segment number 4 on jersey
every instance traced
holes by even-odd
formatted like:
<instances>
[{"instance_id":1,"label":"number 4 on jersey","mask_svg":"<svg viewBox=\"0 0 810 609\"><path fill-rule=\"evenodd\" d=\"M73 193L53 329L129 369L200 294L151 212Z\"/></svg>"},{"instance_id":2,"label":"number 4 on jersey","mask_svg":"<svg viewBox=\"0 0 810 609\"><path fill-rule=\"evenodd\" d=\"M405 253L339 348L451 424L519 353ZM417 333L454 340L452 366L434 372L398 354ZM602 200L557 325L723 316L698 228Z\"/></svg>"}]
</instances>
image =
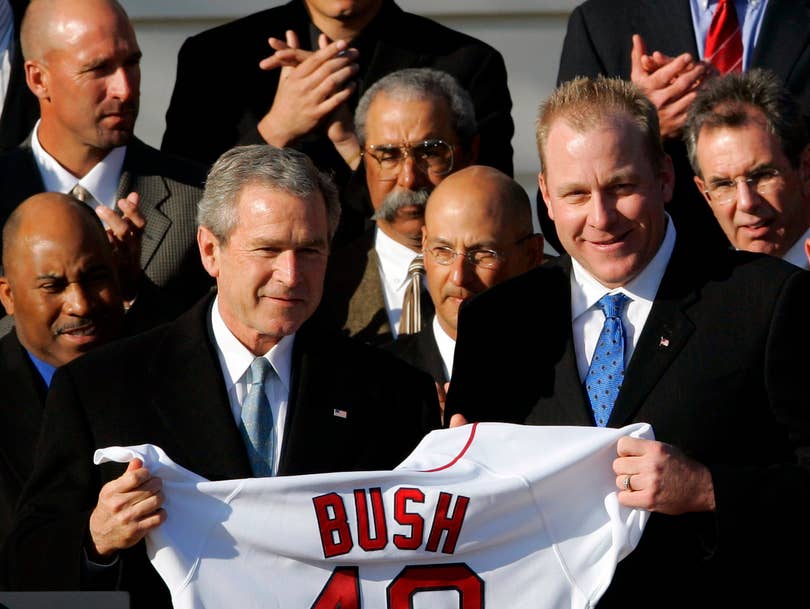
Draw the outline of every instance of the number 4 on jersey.
<instances>
[{"instance_id":1,"label":"number 4 on jersey","mask_svg":"<svg viewBox=\"0 0 810 609\"><path fill-rule=\"evenodd\" d=\"M466 564L456 563L443 565L406 566L389 585L387 591L387 609L411 609L411 597L416 593L434 590L456 590L459 595L459 609L484 609L484 582ZM359 568L354 566L336 567L311 609L361 609Z\"/></svg>"}]
</instances>

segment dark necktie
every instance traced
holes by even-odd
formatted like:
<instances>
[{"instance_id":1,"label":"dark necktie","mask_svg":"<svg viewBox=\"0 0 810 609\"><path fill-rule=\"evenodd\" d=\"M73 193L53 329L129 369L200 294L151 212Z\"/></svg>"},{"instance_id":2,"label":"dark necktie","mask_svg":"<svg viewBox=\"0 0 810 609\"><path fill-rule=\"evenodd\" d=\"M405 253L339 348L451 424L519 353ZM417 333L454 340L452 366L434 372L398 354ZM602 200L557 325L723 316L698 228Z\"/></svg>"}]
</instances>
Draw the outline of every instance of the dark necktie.
<instances>
[{"instance_id":1,"label":"dark necktie","mask_svg":"<svg viewBox=\"0 0 810 609\"><path fill-rule=\"evenodd\" d=\"M399 334L408 334L415 333L421 330L422 324L422 308L421 303L422 279L425 273L425 270L422 256L418 255L411 262L408 269L408 283L403 301L399 329Z\"/></svg>"},{"instance_id":2,"label":"dark necktie","mask_svg":"<svg viewBox=\"0 0 810 609\"><path fill-rule=\"evenodd\" d=\"M269 375L275 373L269 361L263 357L256 357L249 368L248 390L242 404L240 431L244 439L253 473L257 477L272 476L274 456L273 429L274 424L272 411L265 390L265 382Z\"/></svg>"},{"instance_id":3,"label":"dark necktie","mask_svg":"<svg viewBox=\"0 0 810 609\"><path fill-rule=\"evenodd\" d=\"M713 16L707 36L704 53L704 59L715 65L721 74L732 72L742 72L743 47L740 26L734 5L733 0L719 0Z\"/></svg>"},{"instance_id":4,"label":"dark necktie","mask_svg":"<svg viewBox=\"0 0 810 609\"><path fill-rule=\"evenodd\" d=\"M626 295L619 293L604 295L596 304L605 315L604 324L597 343L585 381L586 390L591 404L597 426L603 427L607 424L622 383L624 374L624 331L621 319L622 311L629 299Z\"/></svg>"}]
</instances>

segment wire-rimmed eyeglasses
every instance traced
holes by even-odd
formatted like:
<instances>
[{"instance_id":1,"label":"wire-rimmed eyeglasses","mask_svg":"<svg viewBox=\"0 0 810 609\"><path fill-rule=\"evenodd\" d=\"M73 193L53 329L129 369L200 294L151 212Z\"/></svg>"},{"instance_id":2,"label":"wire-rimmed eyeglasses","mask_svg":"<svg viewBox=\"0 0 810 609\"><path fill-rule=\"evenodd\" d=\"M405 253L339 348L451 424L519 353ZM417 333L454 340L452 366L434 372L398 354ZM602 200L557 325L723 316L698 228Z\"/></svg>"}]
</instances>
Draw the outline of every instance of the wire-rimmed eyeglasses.
<instances>
[{"instance_id":1,"label":"wire-rimmed eyeglasses","mask_svg":"<svg viewBox=\"0 0 810 609\"><path fill-rule=\"evenodd\" d=\"M463 256L466 261L471 265L487 269L492 269L496 268L506 260L506 253L500 250L480 248L469 250L465 252L459 252L448 246L433 246L427 250L438 264L445 266L452 265L457 256ZM534 235L534 233L530 233L514 242L511 247L515 247L528 239Z\"/></svg>"},{"instance_id":2,"label":"wire-rimmed eyeglasses","mask_svg":"<svg viewBox=\"0 0 810 609\"><path fill-rule=\"evenodd\" d=\"M441 139L430 139L414 143L404 142L400 145L388 144L369 145L363 152L363 156L368 156L377 161L380 171L378 178L382 180L397 180L404 159L410 156L413 160L415 167L426 174L440 176L446 175L452 171L454 158L454 146Z\"/></svg>"},{"instance_id":3,"label":"wire-rimmed eyeglasses","mask_svg":"<svg viewBox=\"0 0 810 609\"><path fill-rule=\"evenodd\" d=\"M736 177L712 182L704 192L711 201L719 205L727 205L736 201L738 197L738 183L743 182L762 196L766 196L776 193L784 184L784 177L778 169L767 168L754 171L748 174Z\"/></svg>"}]
</instances>

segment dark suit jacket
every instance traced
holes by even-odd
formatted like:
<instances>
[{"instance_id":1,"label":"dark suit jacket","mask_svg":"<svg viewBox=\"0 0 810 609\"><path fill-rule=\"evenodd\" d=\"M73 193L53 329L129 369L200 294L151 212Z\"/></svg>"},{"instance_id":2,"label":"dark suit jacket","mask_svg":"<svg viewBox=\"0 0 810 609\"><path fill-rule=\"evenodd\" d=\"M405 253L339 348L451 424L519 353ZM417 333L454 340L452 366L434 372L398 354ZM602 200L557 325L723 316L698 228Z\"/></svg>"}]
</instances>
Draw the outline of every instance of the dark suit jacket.
<instances>
[{"instance_id":1,"label":"dark suit jacket","mask_svg":"<svg viewBox=\"0 0 810 609\"><path fill-rule=\"evenodd\" d=\"M286 4L253 14L188 38L179 50L176 81L167 113L162 149L210 164L233 145L264 143L257 130L258 123L271 107L278 86L279 70L261 71L257 63L272 52L267 42L268 36L284 39L287 28L295 31L303 48L312 49L311 22L303 0L292 0ZM402 11L392 0L384 0L380 13L352 43L361 51L358 91L348 101L352 113L362 93L380 78L396 70L409 67L431 67L449 72L469 92L474 104L481 144L478 162L496 167L512 176L513 169L511 140L514 132L506 70L502 55L488 44L426 18ZM372 214L362 170L354 177L321 128L293 144L311 157L321 170L333 172L340 188L345 209L339 240L342 244L363 230L363 220Z\"/></svg>"},{"instance_id":2,"label":"dark suit jacket","mask_svg":"<svg viewBox=\"0 0 810 609\"><path fill-rule=\"evenodd\" d=\"M401 359L431 375L436 382L443 384L449 380L445 374L443 361L437 345L433 328L432 315L426 322L426 326L419 332L413 334L401 335L395 340L382 346L382 348L396 355Z\"/></svg>"},{"instance_id":3,"label":"dark suit jacket","mask_svg":"<svg viewBox=\"0 0 810 609\"><path fill-rule=\"evenodd\" d=\"M170 324L92 351L58 370L49 391L37 463L25 489L14 531L9 538L6 559L14 588L76 589L80 584L81 549L91 508L96 504L101 485L121 474L121 465L92 466L93 450L104 446L152 443L162 447L174 461L212 481L252 476L243 441L235 425L209 326L210 296ZM296 336L293 352L293 372L279 471L283 475L350 470L392 469L416 446L424 434L440 425L436 390L430 377L391 356L344 337L322 332L312 324L305 324ZM132 609L170 607L167 589L148 563L142 543L121 553L121 588L131 591ZM336 416L335 409L344 410L346 417Z\"/></svg>"},{"instance_id":4,"label":"dark suit jacket","mask_svg":"<svg viewBox=\"0 0 810 609\"><path fill-rule=\"evenodd\" d=\"M709 260L685 251L693 246L679 238L648 319L640 335L609 422L611 428L642 421L651 423L657 439L675 446L710 468L715 490L717 512L668 516L652 514L639 546L620 566L599 607L686 607L747 606L752 594L768 592L775 606L794 606L802 579L796 572L806 562L789 558L802 554L810 539L806 515L810 505L810 476L807 471L810 437L810 399L806 390L807 346L810 342L810 274L775 258L728 250ZM469 420L494 420L543 425L594 425L590 407L578 375L571 329L570 258L566 257L494 287L462 305L452 380L446 404L446 422L454 412L463 412ZM492 332L492 320L497 320L498 332Z\"/></svg>"},{"instance_id":5,"label":"dark suit jacket","mask_svg":"<svg viewBox=\"0 0 810 609\"><path fill-rule=\"evenodd\" d=\"M650 51L657 50L673 57L686 51L699 58L688 0L589 0L577 6L570 16L559 65L558 84L579 75L594 76L601 74L630 79L631 34L638 33L643 37ZM810 116L810 0L769 0L755 49L751 57L751 66L773 69L793 94L797 96L805 114ZM703 251L715 247L728 248L728 242L692 179L693 172L688 162L684 144L679 140L666 141L665 148L673 159L677 180L673 201L667 207L681 235L693 239ZM552 246L561 251L552 222L549 218L538 190L538 212L543 233Z\"/></svg>"},{"instance_id":6,"label":"dark suit jacket","mask_svg":"<svg viewBox=\"0 0 810 609\"><path fill-rule=\"evenodd\" d=\"M385 298L379 268L379 259L374 248L375 231L376 227L372 226L356 238L330 254L326 275L324 294L316 316L320 324L334 328L342 329L344 333L366 343L380 346L394 339L385 306ZM423 328L433 312L433 306L426 288L422 293Z\"/></svg>"},{"instance_id":7,"label":"dark suit jacket","mask_svg":"<svg viewBox=\"0 0 810 609\"><path fill-rule=\"evenodd\" d=\"M212 281L202 266L196 242L196 214L205 176L205 169L196 163L162 153L134 138L128 147L118 188L118 196L123 197L135 190L140 196L140 209L147 222L142 241L141 265L148 280L160 288L162 305L171 309L165 317L172 318L195 303L212 286ZM0 157L0 227L13 209L29 196L43 191L44 186L33 155L29 138L22 145Z\"/></svg>"},{"instance_id":8,"label":"dark suit jacket","mask_svg":"<svg viewBox=\"0 0 810 609\"><path fill-rule=\"evenodd\" d=\"M2 423L0 427L0 544L10 529L16 504L25 481L31 473L35 454L35 445L39 432L47 388L44 381L19 342L16 334L13 330L0 340L0 419Z\"/></svg>"},{"instance_id":9,"label":"dark suit jacket","mask_svg":"<svg viewBox=\"0 0 810 609\"><path fill-rule=\"evenodd\" d=\"M15 34L11 44L11 71L5 99L0 110L0 153L13 148L20 144L29 134L39 115L39 105L37 100L26 84L24 69L24 62L20 45L20 23L29 0L9 0L14 16Z\"/></svg>"}]
</instances>

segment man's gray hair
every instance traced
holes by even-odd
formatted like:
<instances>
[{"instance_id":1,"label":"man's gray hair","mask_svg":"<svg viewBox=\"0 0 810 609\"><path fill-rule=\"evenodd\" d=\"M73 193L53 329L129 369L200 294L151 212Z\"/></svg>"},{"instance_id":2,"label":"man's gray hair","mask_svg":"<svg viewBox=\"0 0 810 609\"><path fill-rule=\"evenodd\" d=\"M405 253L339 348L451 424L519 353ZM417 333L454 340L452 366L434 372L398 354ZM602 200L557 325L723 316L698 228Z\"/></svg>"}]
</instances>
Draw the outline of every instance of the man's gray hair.
<instances>
[{"instance_id":1,"label":"man's gray hair","mask_svg":"<svg viewBox=\"0 0 810 609\"><path fill-rule=\"evenodd\" d=\"M474 106L469 93L459 84L455 78L446 72L430 68L407 68L390 73L373 84L360 98L354 115L355 131L362 145L365 146L366 124L368 110L373 100L380 94L399 101L419 101L432 98L442 99L446 102L451 115L452 127L459 139L461 146L468 150L477 130Z\"/></svg>"},{"instance_id":2,"label":"man's gray hair","mask_svg":"<svg viewBox=\"0 0 810 609\"><path fill-rule=\"evenodd\" d=\"M240 194L246 186L258 185L303 198L319 194L323 197L326 206L328 226L328 235L330 242L336 231L340 217L340 204L336 187L330 177L317 169L308 156L291 148L280 148L263 144L234 147L222 154L212 167L208 174L203 195L198 206L197 221L199 226L207 227L224 245L237 224L237 202Z\"/></svg>"},{"instance_id":3,"label":"man's gray hair","mask_svg":"<svg viewBox=\"0 0 810 609\"><path fill-rule=\"evenodd\" d=\"M808 143L808 131L799 103L774 72L759 67L740 74L732 73L708 80L698 94L690 107L684 130L684 138L690 163L696 175L701 176L696 150L701 129L705 126L710 129L726 127L737 128L764 119L766 128L779 142L783 152L793 167L798 167L802 152ZM752 110L761 112L761 116L752 114Z\"/></svg>"}]
</instances>

